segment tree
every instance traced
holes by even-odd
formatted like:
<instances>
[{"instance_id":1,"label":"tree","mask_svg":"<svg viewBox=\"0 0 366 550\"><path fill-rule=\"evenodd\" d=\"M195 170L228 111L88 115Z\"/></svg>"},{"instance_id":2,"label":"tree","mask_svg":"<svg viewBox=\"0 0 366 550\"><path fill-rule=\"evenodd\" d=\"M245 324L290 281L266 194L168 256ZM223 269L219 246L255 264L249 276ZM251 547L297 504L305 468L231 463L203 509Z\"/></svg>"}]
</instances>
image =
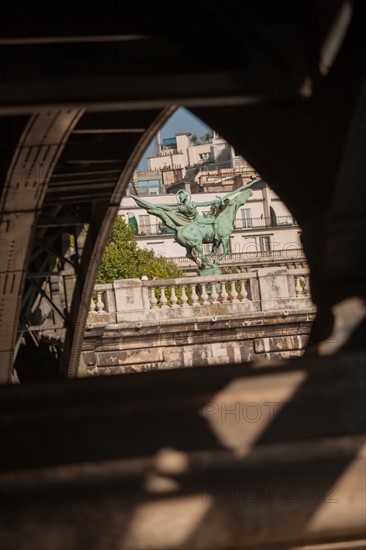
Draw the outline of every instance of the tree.
<instances>
[{"instance_id":1,"label":"tree","mask_svg":"<svg viewBox=\"0 0 366 550\"><path fill-rule=\"evenodd\" d=\"M201 135L200 138L201 143L210 143L212 140L212 133L208 131L204 134Z\"/></svg>"},{"instance_id":2,"label":"tree","mask_svg":"<svg viewBox=\"0 0 366 550\"><path fill-rule=\"evenodd\" d=\"M97 283L109 283L119 279L132 278L140 278L145 275L151 280L154 276L158 279L173 278L181 277L182 273L175 265L174 263L166 259L155 255L154 251L145 249L139 249L134 235L134 229L132 225L127 225L121 217L117 216L107 243L99 269L97 279Z\"/></svg>"},{"instance_id":3,"label":"tree","mask_svg":"<svg viewBox=\"0 0 366 550\"><path fill-rule=\"evenodd\" d=\"M195 145L197 143L198 139L197 135L193 134L190 139L191 139L192 144Z\"/></svg>"}]
</instances>

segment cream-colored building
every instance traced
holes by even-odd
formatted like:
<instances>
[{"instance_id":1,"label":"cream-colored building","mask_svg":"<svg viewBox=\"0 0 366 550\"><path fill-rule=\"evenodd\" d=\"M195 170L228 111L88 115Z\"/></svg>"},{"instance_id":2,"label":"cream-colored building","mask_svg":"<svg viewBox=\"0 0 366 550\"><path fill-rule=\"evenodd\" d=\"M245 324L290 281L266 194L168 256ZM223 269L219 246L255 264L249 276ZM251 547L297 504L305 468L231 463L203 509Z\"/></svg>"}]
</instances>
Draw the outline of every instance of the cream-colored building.
<instances>
[{"instance_id":1,"label":"cream-colored building","mask_svg":"<svg viewBox=\"0 0 366 550\"><path fill-rule=\"evenodd\" d=\"M255 171L234 149L230 144L214 131L207 143L192 142L192 136L188 133L177 133L174 137L161 140L159 133L156 137L156 153L147 159L149 169L145 172L135 173L130 186L131 193L146 197L150 202L173 206L177 204L176 191L184 186L191 194L191 200L196 203L211 201L218 196L224 196L229 192L249 183L253 177L260 177ZM291 251L301 251L300 228L288 210L279 198L264 181L260 181L253 188L253 196L238 210L234 228L229 243L231 256L245 263L257 258L278 258L280 262L291 256ZM183 266L186 250L175 241L174 232L166 228L160 220L139 207L128 193L122 201L119 213L127 223L135 223L137 243L140 248L152 249L157 254L174 260ZM206 254L211 250L211 245L204 245ZM206 212L210 207L198 207L199 211Z\"/></svg>"},{"instance_id":2,"label":"cream-colored building","mask_svg":"<svg viewBox=\"0 0 366 550\"><path fill-rule=\"evenodd\" d=\"M156 150L155 154L147 158L148 171L158 171L168 168L182 168L184 177L187 168L209 162L228 166L233 166L233 160L235 157L235 153L232 147L214 131L211 139L204 143L198 141L194 144L190 133L177 133L174 137L161 140L158 133L156 141Z\"/></svg>"}]
</instances>

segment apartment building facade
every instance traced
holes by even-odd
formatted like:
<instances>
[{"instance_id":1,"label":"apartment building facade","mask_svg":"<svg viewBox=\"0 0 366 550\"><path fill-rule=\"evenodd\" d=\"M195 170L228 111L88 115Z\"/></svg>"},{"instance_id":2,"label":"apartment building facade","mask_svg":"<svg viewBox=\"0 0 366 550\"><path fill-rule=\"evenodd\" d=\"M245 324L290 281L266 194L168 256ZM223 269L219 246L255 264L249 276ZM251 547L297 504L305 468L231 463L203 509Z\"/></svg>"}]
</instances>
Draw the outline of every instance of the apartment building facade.
<instances>
[{"instance_id":1,"label":"apartment building facade","mask_svg":"<svg viewBox=\"0 0 366 550\"><path fill-rule=\"evenodd\" d=\"M147 159L149 169L145 172L135 173L130 185L130 190L122 200L119 214L126 222L134 225L138 247L152 250L157 254L171 259L184 267L186 250L174 240L174 232L166 227L157 217L149 214L135 203L130 193L146 197L151 203L175 206L178 200L176 194L179 189L184 188L190 193L192 201L198 205L198 210L203 214L209 207L199 207L199 203L210 201L218 197L222 197L248 183L259 174L222 138L215 131L207 143L192 143L190 133L178 133L174 137L163 140L157 137L156 153ZM295 257L302 257L300 235L301 231L296 221L284 204L263 179L252 187L253 195L238 211L229 245L229 256L236 256L239 264L248 267L255 259L276 257L279 262ZM204 245L206 254L211 250L211 245Z\"/></svg>"}]
</instances>

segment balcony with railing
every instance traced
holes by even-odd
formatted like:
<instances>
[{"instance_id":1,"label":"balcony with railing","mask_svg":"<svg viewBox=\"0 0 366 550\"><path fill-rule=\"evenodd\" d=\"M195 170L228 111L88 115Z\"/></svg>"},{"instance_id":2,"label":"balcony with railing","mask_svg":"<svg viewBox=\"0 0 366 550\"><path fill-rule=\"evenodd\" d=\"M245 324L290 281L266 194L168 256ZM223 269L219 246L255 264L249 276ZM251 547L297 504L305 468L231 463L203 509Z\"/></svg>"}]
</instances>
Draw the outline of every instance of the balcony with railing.
<instances>
[{"instance_id":1,"label":"balcony with railing","mask_svg":"<svg viewBox=\"0 0 366 550\"><path fill-rule=\"evenodd\" d=\"M307 262L303 249L299 248L293 248L289 247L277 250L261 251L246 251L227 254L222 261L221 265L226 267L246 264L250 265L273 264L292 264L297 263L306 264ZM184 256L172 258L170 259L181 269L192 267L196 269L196 265L193 261Z\"/></svg>"},{"instance_id":2,"label":"balcony with railing","mask_svg":"<svg viewBox=\"0 0 366 550\"><path fill-rule=\"evenodd\" d=\"M276 218L260 216L260 217L239 218L238 216L235 221L234 230L252 229L269 228L282 228L287 227L298 226L297 222L293 217L289 215L290 216L276 216Z\"/></svg>"},{"instance_id":3,"label":"balcony with railing","mask_svg":"<svg viewBox=\"0 0 366 550\"><path fill-rule=\"evenodd\" d=\"M292 216L277 216L275 221L273 218L268 217L238 218L235 220L234 231L253 230L263 229L284 228L299 226ZM160 222L156 223L150 223L138 224L136 237L150 235L155 235L174 234L174 231L166 227Z\"/></svg>"}]
</instances>

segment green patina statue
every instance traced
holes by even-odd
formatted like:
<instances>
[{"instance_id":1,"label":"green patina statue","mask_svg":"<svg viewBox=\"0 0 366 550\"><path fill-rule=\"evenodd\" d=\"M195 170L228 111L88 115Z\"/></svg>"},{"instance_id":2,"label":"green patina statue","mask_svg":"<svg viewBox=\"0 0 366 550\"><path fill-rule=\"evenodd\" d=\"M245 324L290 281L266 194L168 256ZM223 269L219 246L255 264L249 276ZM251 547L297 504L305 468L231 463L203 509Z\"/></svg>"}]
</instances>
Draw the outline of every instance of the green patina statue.
<instances>
[{"instance_id":1,"label":"green patina statue","mask_svg":"<svg viewBox=\"0 0 366 550\"><path fill-rule=\"evenodd\" d=\"M160 218L168 228L174 230L176 241L187 250L186 256L196 263L201 271L212 268L216 274L220 273L218 266L228 252L228 245L230 236L233 230L237 211L249 198L253 193L250 187L261 180L257 179L233 191L222 197L218 197L211 201L201 202L192 202L188 192L183 189L177 192L178 206L156 205L136 196L131 195L137 204L148 211L147 212ZM204 256L203 247L204 242L212 244L211 254ZM211 206L210 211L204 214L198 213L197 206ZM213 259L221 243L223 248L223 254ZM230 199L232 195L237 195Z\"/></svg>"}]
</instances>

